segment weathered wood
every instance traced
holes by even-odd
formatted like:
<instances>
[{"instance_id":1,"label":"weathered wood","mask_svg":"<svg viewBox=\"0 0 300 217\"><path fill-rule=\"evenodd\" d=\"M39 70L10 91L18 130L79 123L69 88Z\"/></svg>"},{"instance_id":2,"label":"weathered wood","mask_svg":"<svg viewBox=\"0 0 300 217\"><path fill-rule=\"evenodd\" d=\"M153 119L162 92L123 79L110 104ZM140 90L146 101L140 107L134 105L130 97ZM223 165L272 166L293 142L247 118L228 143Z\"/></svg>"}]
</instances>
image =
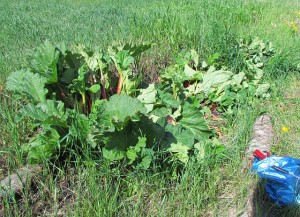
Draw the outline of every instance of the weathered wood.
<instances>
[{"instance_id":1,"label":"weathered wood","mask_svg":"<svg viewBox=\"0 0 300 217\"><path fill-rule=\"evenodd\" d=\"M270 151L271 147L274 143L276 138L272 124L272 121L270 116L266 114L259 116L255 121L253 126L253 130L252 137L248 145L248 147L245 153L246 158L248 165L252 165L253 156L253 152L255 149L259 149L261 151ZM254 205L255 197L256 184L257 183L253 182L253 186L249 186L249 191L248 198L245 212L240 216L243 217L255 217L255 203Z\"/></svg>"},{"instance_id":2,"label":"weathered wood","mask_svg":"<svg viewBox=\"0 0 300 217\"><path fill-rule=\"evenodd\" d=\"M248 147L245 154L247 158L248 159L252 157L253 155L253 150L258 149L262 151L269 151L271 147L275 140L275 136L271 118L269 115L265 114L260 116L259 116L254 123L253 130L252 138L249 143Z\"/></svg>"}]
</instances>

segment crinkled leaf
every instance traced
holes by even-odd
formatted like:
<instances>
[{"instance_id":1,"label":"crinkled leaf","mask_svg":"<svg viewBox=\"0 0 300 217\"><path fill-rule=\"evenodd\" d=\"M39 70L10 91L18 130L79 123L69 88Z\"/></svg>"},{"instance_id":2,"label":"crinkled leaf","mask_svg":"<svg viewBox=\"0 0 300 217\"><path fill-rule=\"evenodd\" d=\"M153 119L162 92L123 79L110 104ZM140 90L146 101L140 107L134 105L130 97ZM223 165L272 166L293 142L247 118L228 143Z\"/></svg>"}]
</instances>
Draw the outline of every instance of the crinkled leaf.
<instances>
[{"instance_id":1,"label":"crinkled leaf","mask_svg":"<svg viewBox=\"0 0 300 217\"><path fill-rule=\"evenodd\" d=\"M221 104L221 105L226 107L231 105L234 104L235 99L237 98L237 94L233 92L227 91L226 91L215 100L213 101L216 102L217 102Z\"/></svg>"},{"instance_id":2,"label":"crinkled leaf","mask_svg":"<svg viewBox=\"0 0 300 217\"><path fill-rule=\"evenodd\" d=\"M189 159L188 152L190 148L180 143L175 144L176 143L171 144L171 147L167 150L173 153L175 157L179 160L184 163L187 163Z\"/></svg>"},{"instance_id":3,"label":"crinkled leaf","mask_svg":"<svg viewBox=\"0 0 300 217\"><path fill-rule=\"evenodd\" d=\"M99 56L93 52L89 51L86 51L85 47L82 45L80 45L75 47L76 53L78 53L82 55L84 57L85 63L88 67L90 69L94 71L98 69L99 67L98 62L98 58Z\"/></svg>"},{"instance_id":4,"label":"crinkled leaf","mask_svg":"<svg viewBox=\"0 0 300 217\"><path fill-rule=\"evenodd\" d=\"M245 76L245 73L243 72L239 72L239 73L232 76L232 78L236 85L237 84L241 84Z\"/></svg>"},{"instance_id":5,"label":"crinkled leaf","mask_svg":"<svg viewBox=\"0 0 300 217\"><path fill-rule=\"evenodd\" d=\"M163 71L160 74L161 78L162 78L165 80L170 80L172 81L171 85L179 85L179 83L182 87L182 82L186 81L187 80L192 80L197 73L196 71L195 71L186 64L185 67L185 69L181 68L177 65L168 67Z\"/></svg>"},{"instance_id":6,"label":"crinkled leaf","mask_svg":"<svg viewBox=\"0 0 300 217\"><path fill-rule=\"evenodd\" d=\"M186 64L184 68L184 72L186 76L192 78L198 73L200 72L196 71L193 69L187 64Z\"/></svg>"},{"instance_id":7,"label":"crinkled leaf","mask_svg":"<svg viewBox=\"0 0 300 217\"><path fill-rule=\"evenodd\" d=\"M29 71L21 70L20 71L16 71L11 74L8 78L6 83L6 87L7 89L15 92L21 96L25 96L29 99L31 99L35 101L35 102L39 102L43 103L46 99L46 95L48 91L45 89L46 79L38 74L35 74Z\"/></svg>"},{"instance_id":8,"label":"crinkled leaf","mask_svg":"<svg viewBox=\"0 0 300 217\"><path fill-rule=\"evenodd\" d=\"M98 128L98 132L99 130L102 131L111 132L115 131L115 127L113 123L112 122L112 114L108 114L110 113L105 111L108 101L104 100L95 100L92 106L91 113L89 117L89 120L90 118L92 124Z\"/></svg>"},{"instance_id":9,"label":"crinkled leaf","mask_svg":"<svg viewBox=\"0 0 300 217\"><path fill-rule=\"evenodd\" d=\"M172 140L176 139L174 140L178 141L175 143L179 143L184 145L190 148L192 148L194 144L195 140L195 137L192 131L188 130L184 128L180 125L175 125L175 126L169 123L166 126L165 130L169 132L173 135L174 138L169 138Z\"/></svg>"},{"instance_id":10,"label":"crinkled leaf","mask_svg":"<svg viewBox=\"0 0 300 217\"><path fill-rule=\"evenodd\" d=\"M155 123L148 117L144 115L143 115L140 120L140 121L135 123L136 128L132 130L143 132L143 137L146 137L147 140L146 141L148 146L151 147L156 143L159 143L164 136L165 135L165 131L164 128Z\"/></svg>"},{"instance_id":11,"label":"crinkled leaf","mask_svg":"<svg viewBox=\"0 0 300 217\"><path fill-rule=\"evenodd\" d=\"M197 151L197 152L196 156L199 161L203 160L205 157L205 145L207 145L203 142L199 142L195 144L194 147Z\"/></svg>"},{"instance_id":12,"label":"crinkled leaf","mask_svg":"<svg viewBox=\"0 0 300 217\"><path fill-rule=\"evenodd\" d=\"M146 147L146 137L138 137L138 141L136 145L132 147L129 147L126 153L126 155L129 160L129 164L131 164L138 158L139 154L140 151L141 153L141 149L145 147Z\"/></svg>"},{"instance_id":13,"label":"crinkled leaf","mask_svg":"<svg viewBox=\"0 0 300 217\"><path fill-rule=\"evenodd\" d=\"M264 84L259 84L257 87L255 94L257 96L264 96L264 94L265 94L269 91L270 87L270 84L268 83L262 83Z\"/></svg>"},{"instance_id":14,"label":"crinkled leaf","mask_svg":"<svg viewBox=\"0 0 300 217\"><path fill-rule=\"evenodd\" d=\"M72 81L74 82L69 86L71 90L73 93L78 92L83 95L84 95L85 89L85 76L87 72L88 71L87 66L88 65L84 64L79 68L78 73L78 77Z\"/></svg>"},{"instance_id":15,"label":"crinkled leaf","mask_svg":"<svg viewBox=\"0 0 300 217\"><path fill-rule=\"evenodd\" d=\"M64 104L60 101L48 100L44 103L40 103L36 106L30 103L28 104L21 110L22 114L23 114L34 119L34 121L40 124L51 125L53 125L63 127L67 127L67 115L64 111Z\"/></svg>"},{"instance_id":16,"label":"crinkled leaf","mask_svg":"<svg viewBox=\"0 0 300 217\"><path fill-rule=\"evenodd\" d=\"M77 70L81 67L84 62L84 58L81 54L77 53L74 53L70 51L66 51L65 61L69 67L74 69Z\"/></svg>"},{"instance_id":17,"label":"crinkled leaf","mask_svg":"<svg viewBox=\"0 0 300 217\"><path fill-rule=\"evenodd\" d=\"M47 83L51 84L52 83L56 83L57 81L57 64L59 59L60 51L55 47L48 41L45 41L42 45L37 48L36 49L33 54L33 58L31 62L31 65L35 72L39 73L43 76L47 78Z\"/></svg>"},{"instance_id":18,"label":"crinkled leaf","mask_svg":"<svg viewBox=\"0 0 300 217\"><path fill-rule=\"evenodd\" d=\"M138 99L146 106L147 110L147 112L151 112L153 109L154 105L156 101L156 98L157 92L154 84L150 84L146 89L141 89L140 91L140 95L136 98Z\"/></svg>"},{"instance_id":19,"label":"crinkled leaf","mask_svg":"<svg viewBox=\"0 0 300 217\"><path fill-rule=\"evenodd\" d=\"M141 152L142 161L138 163L137 167L141 168L146 170L147 169L150 167L151 161L152 163L154 153L153 150L147 148L143 148Z\"/></svg>"},{"instance_id":20,"label":"crinkled leaf","mask_svg":"<svg viewBox=\"0 0 300 217\"><path fill-rule=\"evenodd\" d=\"M199 91L206 92L204 93L209 93L211 89L211 88L216 87L221 84L222 84L230 79L233 73L229 71L219 70L218 71L208 72L207 74L203 75L203 80L198 86Z\"/></svg>"},{"instance_id":21,"label":"crinkled leaf","mask_svg":"<svg viewBox=\"0 0 300 217\"><path fill-rule=\"evenodd\" d=\"M207 139L212 135L212 133L207 124L203 116L198 109L188 103L184 103L182 114L182 118L179 122L180 125L189 130L193 133L194 137L199 141Z\"/></svg>"},{"instance_id":22,"label":"crinkled leaf","mask_svg":"<svg viewBox=\"0 0 300 217\"><path fill-rule=\"evenodd\" d=\"M160 107L162 108L155 108L151 113L149 116L150 119L155 123L157 123L159 119L164 119L168 116L167 115L171 114L171 109L169 109L165 107Z\"/></svg>"},{"instance_id":23,"label":"crinkled leaf","mask_svg":"<svg viewBox=\"0 0 300 217\"><path fill-rule=\"evenodd\" d=\"M212 139L196 143L194 146L196 153L197 160L202 161L213 156L213 157L217 157L223 154L224 150L225 150L224 145L216 138L214 138Z\"/></svg>"},{"instance_id":24,"label":"crinkled leaf","mask_svg":"<svg viewBox=\"0 0 300 217\"><path fill-rule=\"evenodd\" d=\"M48 129L47 129L41 134L36 135L35 137L30 140L29 144L25 145L22 149L27 149L28 153L27 159L29 163L33 164L40 163L43 159L48 160L53 156L59 147L60 145L60 136L56 130L52 128Z\"/></svg>"},{"instance_id":25,"label":"crinkled leaf","mask_svg":"<svg viewBox=\"0 0 300 217\"><path fill-rule=\"evenodd\" d=\"M207 65L206 61L202 61L201 67L205 69L206 68L208 67L208 63Z\"/></svg>"},{"instance_id":26,"label":"crinkled leaf","mask_svg":"<svg viewBox=\"0 0 300 217\"><path fill-rule=\"evenodd\" d=\"M264 71L261 69L256 69L256 71L255 69L256 73L254 77L254 78L258 80L262 79L263 75L264 75Z\"/></svg>"},{"instance_id":27,"label":"crinkled leaf","mask_svg":"<svg viewBox=\"0 0 300 217\"><path fill-rule=\"evenodd\" d=\"M136 45L126 44L126 45L118 47L114 46L109 47L108 50L110 56L116 65L117 64L122 70L126 70L132 63L134 63L135 58L141 55L142 53L150 48L151 48L152 44L148 44Z\"/></svg>"},{"instance_id":28,"label":"crinkled leaf","mask_svg":"<svg viewBox=\"0 0 300 217\"><path fill-rule=\"evenodd\" d=\"M105 145L103 149L103 156L107 159L111 161L120 160L126 157L126 153L129 146L135 146L138 142L138 137L137 132L132 131L129 126L123 129L123 130L105 134L102 141Z\"/></svg>"},{"instance_id":29,"label":"crinkled leaf","mask_svg":"<svg viewBox=\"0 0 300 217\"><path fill-rule=\"evenodd\" d=\"M132 45L128 44L124 46L124 49L128 49L130 52L131 56L136 57L137 57L147 50L151 48L152 46L152 44L148 44L134 45Z\"/></svg>"},{"instance_id":30,"label":"crinkled leaf","mask_svg":"<svg viewBox=\"0 0 300 217\"><path fill-rule=\"evenodd\" d=\"M67 69L61 74L60 78L59 78L61 82L67 84L67 85L72 83L72 81L76 78L76 74L77 74L75 70L76 69L70 68Z\"/></svg>"},{"instance_id":31,"label":"crinkled leaf","mask_svg":"<svg viewBox=\"0 0 300 217\"><path fill-rule=\"evenodd\" d=\"M160 100L161 98L162 103L168 107L172 107L176 108L180 106L180 102L172 96L173 95L169 93L164 91L158 90L159 96Z\"/></svg>"},{"instance_id":32,"label":"crinkled leaf","mask_svg":"<svg viewBox=\"0 0 300 217\"><path fill-rule=\"evenodd\" d=\"M102 105L104 106L103 111L99 117L101 121L101 118L106 116L110 116L112 122L116 127L119 130L123 129L123 128L130 120L134 121L138 121L140 118L140 114L145 113L147 112L146 108L143 104L142 102L135 98L133 98L127 95L119 94L115 94L117 95L112 96L108 102Z\"/></svg>"},{"instance_id":33,"label":"crinkled leaf","mask_svg":"<svg viewBox=\"0 0 300 217\"><path fill-rule=\"evenodd\" d=\"M164 107L157 107L159 108L155 108L151 113L151 114L161 118L166 118L167 116L172 114L172 109L171 109Z\"/></svg>"},{"instance_id":34,"label":"crinkled leaf","mask_svg":"<svg viewBox=\"0 0 300 217\"><path fill-rule=\"evenodd\" d=\"M114 62L116 66L120 68L122 70L127 70L132 63L134 63L134 57L130 54L129 50L126 50L122 48L113 47L109 47L108 51L110 55L110 56Z\"/></svg>"}]
</instances>

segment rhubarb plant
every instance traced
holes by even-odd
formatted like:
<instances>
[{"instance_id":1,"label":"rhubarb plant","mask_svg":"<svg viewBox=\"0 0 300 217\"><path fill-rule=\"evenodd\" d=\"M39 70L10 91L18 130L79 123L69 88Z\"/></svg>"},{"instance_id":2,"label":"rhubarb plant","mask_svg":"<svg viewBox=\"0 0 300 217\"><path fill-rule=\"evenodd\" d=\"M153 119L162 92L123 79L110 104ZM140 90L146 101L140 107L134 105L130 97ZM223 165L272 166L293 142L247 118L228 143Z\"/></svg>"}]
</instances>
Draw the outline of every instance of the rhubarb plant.
<instances>
[{"instance_id":1,"label":"rhubarb plant","mask_svg":"<svg viewBox=\"0 0 300 217\"><path fill-rule=\"evenodd\" d=\"M118 46L113 46L109 47L108 51L117 71L119 77L118 79L118 83L116 92L117 94L122 93L129 94L129 95L137 91L138 86L142 78L140 73L136 73L132 68L133 64L136 64L136 60L138 60L141 54L147 50L151 48L151 44L148 45L132 46L128 45L117 47Z\"/></svg>"},{"instance_id":2,"label":"rhubarb plant","mask_svg":"<svg viewBox=\"0 0 300 217\"><path fill-rule=\"evenodd\" d=\"M39 129L39 133L34 133L35 136L29 140L27 145L24 145L24 150L28 151L28 160L33 163L53 157L58 157L60 151L66 151L77 142L79 145L89 139L88 137L90 130L93 117L91 110L99 101L104 105L107 99L112 97L111 102L115 109L111 108L111 115L118 110L122 113L130 101L127 101L130 96L120 96L128 98L121 104L116 104L120 101L112 96L117 92L115 87L113 66L114 62L114 56L110 57L101 50L89 51L83 45L74 46L69 49L62 45L58 46L54 46L50 43L46 41L33 52L32 59L29 67L12 73L8 78L6 84L7 90L14 92L15 96L25 102L19 113L20 117L28 117L33 119L32 130ZM129 72L132 64L136 64L141 54L151 46L149 45L127 45L118 49L118 67ZM132 75L130 78L137 86L140 79L138 76ZM141 102L136 98L134 106L143 106ZM133 117L127 115L124 121L126 122ZM116 128L122 127L122 123L118 123ZM128 86L126 82L122 83ZM107 111L106 115L110 116Z\"/></svg>"},{"instance_id":3,"label":"rhubarb plant","mask_svg":"<svg viewBox=\"0 0 300 217\"><path fill-rule=\"evenodd\" d=\"M200 60L199 56L195 50L180 53L174 64L160 71L160 83L150 84L145 88L140 88L140 83L143 78L141 72L137 70L140 57L151 45L139 45L111 46L106 53L101 49L89 50L80 44L67 49L64 45L54 46L50 42L45 42L33 52L32 59L29 67L12 73L7 79L6 88L24 103L19 112L19 118L28 117L32 119L32 135L23 146L25 152L30 163L38 163L42 161L55 159L63 155L74 153L81 154L83 146L88 146L98 156L115 163L122 162L135 168L147 169L153 161L165 162L174 161L187 163L192 156L201 161L212 153L221 154L225 147L218 141L215 128L209 125L206 114L211 114L211 110L228 111L248 97L269 97L269 84L263 81L263 71L264 63L272 56L273 50L262 42L241 45L240 52L244 55L245 67L244 71L235 72L219 64L215 64L221 54L214 55L206 61Z\"/></svg>"}]
</instances>

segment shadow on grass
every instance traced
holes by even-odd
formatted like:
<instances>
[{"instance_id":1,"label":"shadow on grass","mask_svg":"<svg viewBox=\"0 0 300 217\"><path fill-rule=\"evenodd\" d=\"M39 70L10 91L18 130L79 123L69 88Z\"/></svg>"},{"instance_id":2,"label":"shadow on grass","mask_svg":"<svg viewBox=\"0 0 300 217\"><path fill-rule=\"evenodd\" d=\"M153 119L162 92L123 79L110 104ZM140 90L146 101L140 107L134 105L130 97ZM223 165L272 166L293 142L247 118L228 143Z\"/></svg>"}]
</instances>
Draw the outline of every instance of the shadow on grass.
<instances>
[{"instance_id":1,"label":"shadow on grass","mask_svg":"<svg viewBox=\"0 0 300 217\"><path fill-rule=\"evenodd\" d=\"M300 216L300 204L299 206L295 205L296 206L279 207L274 204L269 197L265 189L263 180L259 182L257 182L257 183L254 190L254 194L252 200L253 214L248 217L290 217L288 216L295 217Z\"/></svg>"}]
</instances>

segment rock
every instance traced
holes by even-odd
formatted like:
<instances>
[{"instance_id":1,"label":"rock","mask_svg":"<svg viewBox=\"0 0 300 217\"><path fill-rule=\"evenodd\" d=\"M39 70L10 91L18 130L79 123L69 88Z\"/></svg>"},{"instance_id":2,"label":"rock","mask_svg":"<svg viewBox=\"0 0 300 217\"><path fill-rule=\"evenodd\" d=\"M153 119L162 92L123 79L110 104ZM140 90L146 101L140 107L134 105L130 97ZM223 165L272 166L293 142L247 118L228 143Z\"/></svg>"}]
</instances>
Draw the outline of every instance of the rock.
<instances>
[{"instance_id":1,"label":"rock","mask_svg":"<svg viewBox=\"0 0 300 217\"><path fill-rule=\"evenodd\" d=\"M23 188L29 185L36 174L41 171L41 167L37 166L26 166L15 171L15 173L11 174L1 181L0 194L0 201L6 196L12 194L20 194Z\"/></svg>"}]
</instances>

